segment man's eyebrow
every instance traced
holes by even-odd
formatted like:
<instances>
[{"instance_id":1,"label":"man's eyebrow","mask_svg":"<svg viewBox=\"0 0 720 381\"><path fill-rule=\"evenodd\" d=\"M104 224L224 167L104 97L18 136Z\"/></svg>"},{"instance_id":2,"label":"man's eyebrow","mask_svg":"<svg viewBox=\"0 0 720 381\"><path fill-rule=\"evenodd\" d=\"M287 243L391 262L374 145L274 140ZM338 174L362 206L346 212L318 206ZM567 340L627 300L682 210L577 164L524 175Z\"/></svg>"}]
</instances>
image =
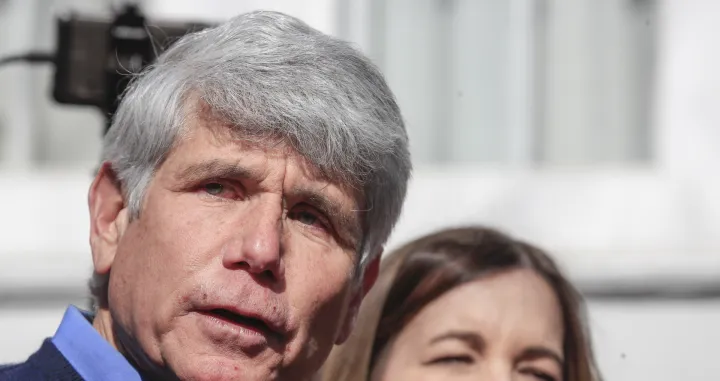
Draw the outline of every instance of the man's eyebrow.
<instances>
[{"instance_id":1,"label":"man's eyebrow","mask_svg":"<svg viewBox=\"0 0 720 381\"><path fill-rule=\"evenodd\" d=\"M555 351L546 347L540 346L534 346L525 349L518 358L518 360L523 361L527 361L544 358L548 358L554 361L562 368L564 367L564 360L562 356Z\"/></svg>"},{"instance_id":2,"label":"man's eyebrow","mask_svg":"<svg viewBox=\"0 0 720 381\"><path fill-rule=\"evenodd\" d=\"M445 341L452 340L458 340L463 342L473 349L478 352L482 352L485 347L485 340L481 336L476 333L468 331L452 331L433 337L428 344L434 344Z\"/></svg>"},{"instance_id":3,"label":"man's eyebrow","mask_svg":"<svg viewBox=\"0 0 720 381\"><path fill-rule=\"evenodd\" d=\"M232 163L219 160L216 159L192 164L178 172L175 177L181 181L190 182L211 178L246 179L260 181L262 177L262 172L243 166L238 163Z\"/></svg>"},{"instance_id":4,"label":"man's eyebrow","mask_svg":"<svg viewBox=\"0 0 720 381\"><path fill-rule=\"evenodd\" d=\"M286 195L288 198L302 200L320 211L335 224L335 228L343 241L353 249L357 249L357 245L362 233L359 216L352 208L344 207L341 203L331 199L318 189L303 187L290 190Z\"/></svg>"}]
</instances>

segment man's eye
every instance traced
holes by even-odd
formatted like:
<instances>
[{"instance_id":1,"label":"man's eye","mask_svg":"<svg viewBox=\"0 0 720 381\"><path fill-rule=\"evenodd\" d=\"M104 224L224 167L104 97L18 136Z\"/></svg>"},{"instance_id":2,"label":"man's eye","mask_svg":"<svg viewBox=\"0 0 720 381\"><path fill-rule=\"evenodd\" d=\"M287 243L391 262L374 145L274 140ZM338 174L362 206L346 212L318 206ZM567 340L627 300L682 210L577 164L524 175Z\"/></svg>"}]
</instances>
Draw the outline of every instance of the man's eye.
<instances>
[{"instance_id":1,"label":"man's eye","mask_svg":"<svg viewBox=\"0 0 720 381\"><path fill-rule=\"evenodd\" d=\"M288 217L301 223L302 224L322 229L327 229L327 224L325 220L316 212L304 207L300 207L293 210L288 213Z\"/></svg>"},{"instance_id":2,"label":"man's eye","mask_svg":"<svg viewBox=\"0 0 720 381\"><path fill-rule=\"evenodd\" d=\"M293 214L295 219L302 223L309 225L313 225L318 221L318 217L311 213L305 211L301 211Z\"/></svg>"},{"instance_id":3,"label":"man's eye","mask_svg":"<svg viewBox=\"0 0 720 381\"><path fill-rule=\"evenodd\" d=\"M218 182L208 182L210 183L202 184L201 191L207 194L212 196L230 199L237 199L241 197L241 195L237 188L229 184Z\"/></svg>"},{"instance_id":4,"label":"man's eye","mask_svg":"<svg viewBox=\"0 0 720 381\"><path fill-rule=\"evenodd\" d=\"M216 196L221 195L225 188L223 184L217 183L210 183L204 185L204 190L209 194L214 195Z\"/></svg>"}]
</instances>

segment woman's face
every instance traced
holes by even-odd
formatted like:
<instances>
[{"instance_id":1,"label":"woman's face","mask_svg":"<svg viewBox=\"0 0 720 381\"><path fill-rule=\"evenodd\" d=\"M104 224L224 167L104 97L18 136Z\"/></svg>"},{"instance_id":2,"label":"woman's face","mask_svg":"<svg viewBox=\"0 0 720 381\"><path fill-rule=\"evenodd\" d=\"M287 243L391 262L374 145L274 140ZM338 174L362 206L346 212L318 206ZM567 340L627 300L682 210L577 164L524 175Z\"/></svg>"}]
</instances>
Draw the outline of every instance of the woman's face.
<instances>
[{"instance_id":1,"label":"woman's face","mask_svg":"<svg viewBox=\"0 0 720 381\"><path fill-rule=\"evenodd\" d=\"M531 270L514 270L500 273L464 284L446 293L426 306L387 346L380 355L371 377L372 381L423 380L563 381L563 326L560 305L554 292L547 282Z\"/></svg>"}]
</instances>

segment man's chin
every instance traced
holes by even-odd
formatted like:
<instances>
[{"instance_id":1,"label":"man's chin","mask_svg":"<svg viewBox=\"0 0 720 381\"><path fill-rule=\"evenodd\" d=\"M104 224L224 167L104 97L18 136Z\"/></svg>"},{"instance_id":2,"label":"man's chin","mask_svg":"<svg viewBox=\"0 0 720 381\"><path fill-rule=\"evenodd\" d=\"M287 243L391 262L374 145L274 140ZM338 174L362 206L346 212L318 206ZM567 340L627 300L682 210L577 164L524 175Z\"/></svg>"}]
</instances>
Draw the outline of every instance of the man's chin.
<instances>
[{"instance_id":1,"label":"man's chin","mask_svg":"<svg viewBox=\"0 0 720 381\"><path fill-rule=\"evenodd\" d=\"M254 341L263 342L258 339L247 340L252 345L248 347L246 341L234 342L235 333L218 337L210 335L193 325L181 325L165 335L161 341L161 350L164 363L180 380L197 381L211 380L215 381L228 380L277 380L277 372L283 361L283 352L279 352L267 345L259 344Z\"/></svg>"},{"instance_id":2,"label":"man's chin","mask_svg":"<svg viewBox=\"0 0 720 381\"><path fill-rule=\"evenodd\" d=\"M267 368L264 364L258 364L246 360L242 361L218 358L213 357L205 359L204 356L199 356L191 361L180 364L169 364L179 380L188 381L264 381L277 379L277 372Z\"/></svg>"},{"instance_id":3,"label":"man's chin","mask_svg":"<svg viewBox=\"0 0 720 381\"><path fill-rule=\"evenodd\" d=\"M239 361L211 359L207 361L197 360L191 363L178 364L178 367L174 367L176 378L182 381L274 381L278 380L285 381L306 381L312 379L313 372L304 372L308 369L270 369L262 364L258 364L246 361Z\"/></svg>"}]
</instances>

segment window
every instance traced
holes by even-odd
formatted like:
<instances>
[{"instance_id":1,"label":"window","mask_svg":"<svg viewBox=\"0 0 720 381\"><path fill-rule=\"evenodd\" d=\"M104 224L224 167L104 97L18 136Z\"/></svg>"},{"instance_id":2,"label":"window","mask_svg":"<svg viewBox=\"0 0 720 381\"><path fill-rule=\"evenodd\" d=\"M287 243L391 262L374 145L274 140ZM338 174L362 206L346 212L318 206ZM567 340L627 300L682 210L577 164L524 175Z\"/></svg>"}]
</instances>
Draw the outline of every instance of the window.
<instances>
[{"instance_id":1,"label":"window","mask_svg":"<svg viewBox=\"0 0 720 381\"><path fill-rule=\"evenodd\" d=\"M397 96L406 117L415 161L430 164L458 162L528 164L588 164L614 162L632 163L650 161L650 127L651 95L654 71L655 2L647 0L579 0L570 2L561 0L506 0L498 1L458 0L372 0L368 14L369 53L382 68Z\"/></svg>"}]
</instances>

